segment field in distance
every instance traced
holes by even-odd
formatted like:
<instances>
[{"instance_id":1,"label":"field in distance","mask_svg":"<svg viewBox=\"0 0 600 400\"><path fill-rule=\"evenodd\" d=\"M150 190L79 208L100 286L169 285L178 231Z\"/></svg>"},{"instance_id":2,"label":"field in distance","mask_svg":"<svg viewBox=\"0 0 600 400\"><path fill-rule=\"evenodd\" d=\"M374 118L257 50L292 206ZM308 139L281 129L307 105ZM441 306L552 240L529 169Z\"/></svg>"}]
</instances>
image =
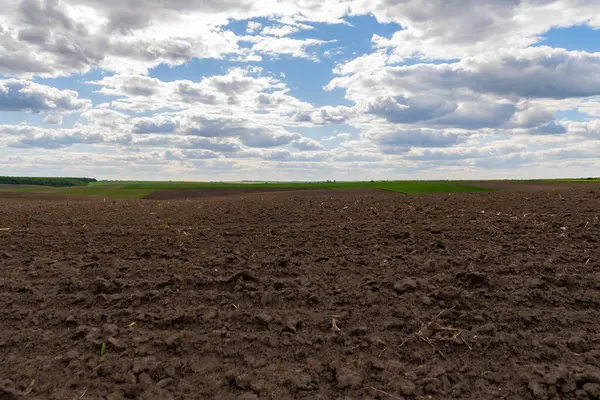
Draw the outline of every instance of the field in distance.
<instances>
[{"instance_id":1,"label":"field in distance","mask_svg":"<svg viewBox=\"0 0 600 400\"><path fill-rule=\"evenodd\" d=\"M0 193L10 193L14 196L21 193L25 196L34 196L38 194L45 196L86 196L116 199L170 199L268 192L280 192L315 190L340 190L349 191L365 189L374 190L382 190L406 194L451 193L497 191L528 191L566 189L584 184L595 186L600 185L600 178L582 179L522 180L470 181L356 181L352 182L340 181L305 182L261 182L253 181L231 182L142 181L91 181L85 186L53 187L47 186L11 185L0 185Z\"/></svg>"},{"instance_id":2,"label":"field in distance","mask_svg":"<svg viewBox=\"0 0 600 400\"><path fill-rule=\"evenodd\" d=\"M287 190L302 190L377 189L409 194L428 193L451 193L488 191L493 189L480 187L475 185L446 181L374 181L352 182L224 182L176 182L154 181L150 182L136 181L102 181L100 182L91 182L88 186L78 187L44 187L28 188L13 187L0 189L0 191L31 193L39 193L84 196L93 196L111 198L144 198L158 190L173 190L178 189L199 190L238 189L242 191L246 190L255 192L261 189L268 191Z\"/></svg>"}]
</instances>

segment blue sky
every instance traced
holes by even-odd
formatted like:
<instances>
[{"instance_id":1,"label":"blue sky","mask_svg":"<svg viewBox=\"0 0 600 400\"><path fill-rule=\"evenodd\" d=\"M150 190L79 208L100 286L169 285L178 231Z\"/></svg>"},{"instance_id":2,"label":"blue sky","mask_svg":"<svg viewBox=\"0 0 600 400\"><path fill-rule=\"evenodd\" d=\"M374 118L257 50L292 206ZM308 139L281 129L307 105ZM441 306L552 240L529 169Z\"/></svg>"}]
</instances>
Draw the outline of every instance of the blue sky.
<instances>
[{"instance_id":1,"label":"blue sky","mask_svg":"<svg viewBox=\"0 0 600 400\"><path fill-rule=\"evenodd\" d=\"M0 24L8 34L0 37L0 167L5 175L84 175L110 179L318 179L418 179L539 178L600 175L597 154L600 148L600 4L578 5L575 0L557 0L545 5L522 1L515 7L499 0L453 2L451 10L444 2L432 2L426 7L417 0L399 3L346 1L283 1L270 5L231 1L211 7L199 0L167 3L154 0L131 0L131 9L124 9L117 0L35 0L36 8L20 0L15 7L0 8ZM492 22L485 16L492 12L498 17Z\"/></svg>"}]
</instances>

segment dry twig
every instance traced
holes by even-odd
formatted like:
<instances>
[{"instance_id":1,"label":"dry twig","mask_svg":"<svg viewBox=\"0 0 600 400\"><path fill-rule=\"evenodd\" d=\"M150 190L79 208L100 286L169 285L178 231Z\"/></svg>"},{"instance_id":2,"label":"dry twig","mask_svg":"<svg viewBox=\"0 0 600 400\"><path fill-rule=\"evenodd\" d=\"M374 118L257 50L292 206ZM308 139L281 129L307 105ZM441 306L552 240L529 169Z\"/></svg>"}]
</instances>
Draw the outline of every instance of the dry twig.
<instances>
[{"instance_id":1,"label":"dry twig","mask_svg":"<svg viewBox=\"0 0 600 400\"><path fill-rule=\"evenodd\" d=\"M379 353L378 358L380 358L387 349L387 346Z\"/></svg>"},{"instance_id":2,"label":"dry twig","mask_svg":"<svg viewBox=\"0 0 600 400\"><path fill-rule=\"evenodd\" d=\"M332 330L337 332L342 330L337 326L336 322L336 319L334 318L332 318Z\"/></svg>"},{"instance_id":3,"label":"dry twig","mask_svg":"<svg viewBox=\"0 0 600 400\"><path fill-rule=\"evenodd\" d=\"M402 347L413 335L410 336L403 340L401 344L395 348L396 350Z\"/></svg>"},{"instance_id":4,"label":"dry twig","mask_svg":"<svg viewBox=\"0 0 600 400\"><path fill-rule=\"evenodd\" d=\"M372 386L369 386L368 388L377 392L385 395L393 399L401 400L401 398L399 397L397 397L389 393L382 390L376 388Z\"/></svg>"},{"instance_id":5,"label":"dry twig","mask_svg":"<svg viewBox=\"0 0 600 400\"><path fill-rule=\"evenodd\" d=\"M472 350L472 348L461 335L460 338L463 342L469 349L471 352Z\"/></svg>"}]
</instances>

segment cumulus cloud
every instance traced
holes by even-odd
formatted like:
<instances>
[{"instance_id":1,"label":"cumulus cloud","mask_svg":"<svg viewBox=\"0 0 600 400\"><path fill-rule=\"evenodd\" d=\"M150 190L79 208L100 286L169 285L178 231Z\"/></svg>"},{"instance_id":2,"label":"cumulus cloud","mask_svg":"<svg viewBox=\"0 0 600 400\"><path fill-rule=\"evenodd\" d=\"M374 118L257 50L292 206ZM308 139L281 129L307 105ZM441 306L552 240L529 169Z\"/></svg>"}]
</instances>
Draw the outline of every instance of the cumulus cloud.
<instances>
[{"instance_id":1,"label":"cumulus cloud","mask_svg":"<svg viewBox=\"0 0 600 400\"><path fill-rule=\"evenodd\" d=\"M424 121L447 115L455 111L459 107L456 103L439 96L421 95L408 98L404 96L387 97L376 99L367 105L367 112L373 114L381 116L390 122L397 123L413 123L419 121Z\"/></svg>"},{"instance_id":2,"label":"cumulus cloud","mask_svg":"<svg viewBox=\"0 0 600 400\"><path fill-rule=\"evenodd\" d=\"M179 125L179 122L175 119L169 117L157 116L159 117L147 118L138 118L133 121L134 123L132 130L133 133L140 133L144 134L151 133L170 133L175 132Z\"/></svg>"},{"instance_id":3,"label":"cumulus cloud","mask_svg":"<svg viewBox=\"0 0 600 400\"><path fill-rule=\"evenodd\" d=\"M259 109L263 109L281 113L289 112L301 109L308 109L312 106L289 95L287 86L280 80L271 76L260 76L260 70L256 71L249 68L232 68L225 74L206 77L196 82L188 80L177 80L166 82L151 77L140 75L115 75L96 81L87 82L93 85L100 86L98 92L103 94L118 97L110 103L113 107L131 111L142 112L150 110L173 109L198 109L205 108L211 112L221 111L227 114L236 113L252 113Z\"/></svg>"},{"instance_id":4,"label":"cumulus cloud","mask_svg":"<svg viewBox=\"0 0 600 400\"><path fill-rule=\"evenodd\" d=\"M83 111L91 106L91 101L78 98L78 93L72 90L61 90L48 86L39 84L29 81L13 79L0 80L0 111L22 111L36 113L67 113Z\"/></svg>"},{"instance_id":5,"label":"cumulus cloud","mask_svg":"<svg viewBox=\"0 0 600 400\"><path fill-rule=\"evenodd\" d=\"M163 135L145 135L143 136L137 136L133 138L133 143L138 146L154 148L172 148L170 147L181 149L203 149L223 153L234 153L241 150L240 144L232 140L215 138L192 137L177 135L171 135L167 136Z\"/></svg>"},{"instance_id":6,"label":"cumulus cloud","mask_svg":"<svg viewBox=\"0 0 600 400\"><path fill-rule=\"evenodd\" d=\"M209 150L180 150L176 151L170 150L164 151L164 158L168 160L181 160L192 159L194 160L219 158L219 153Z\"/></svg>"},{"instance_id":7,"label":"cumulus cloud","mask_svg":"<svg viewBox=\"0 0 600 400\"><path fill-rule=\"evenodd\" d=\"M81 116L92 126L102 128L107 128L113 130L124 130L130 117L127 115L114 110L103 108L95 108L85 111Z\"/></svg>"},{"instance_id":8,"label":"cumulus cloud","mask_svg":"<svg viewBox=\"0 0 600 400\"><path fill-rule=\"evenodd\" d=\"M410 130L396 130L380 134L373 134L372 137L380 146L383 153L388 154L401 154L407 152L413 147L449 147L463 142L467 139L467 135L459 133L440 131L428 129L414 129Z\"/></svg>"},{"instance_id":9,"label":"cumulus cloud","mask_svg":"<svg viewBox=\"0 0 600 400\"><path fill-rule=\"evenodd\" d=\"M536 47L506 52L483 53L477 56L452 63L438 64L422 64L381 68L373 75L370 69L359 69L355 65L349 74L344 68L339 68L345 75L335 79L327 85L327 89L342 88L347 89L349 98L358 101L365 97L396 90L408 92L414 95L420 92L429 90L444 91L466 90L477 93L488 93L500 96L531 98L562 98L591 96L600 92L600 81L597 77L600 72L600 53L590 53L545 47Z\"/></svg>"},{"instance_id":10,"label":"cumulus cloud","mask_svg":"<svg viewBox=\"0 0 600 400\"><path fill-rule=\"evenodd\" d=\"M27 126L0 125L0 137L3 136L10 138L7 142L8 147L19 148L36 148L57 149L67 147L76 144L123 143L128 143L130 138L125 136L114 136L77 129L45 129L37 127Z\"/></svg>"},{"instance_id":11,"label":"cumulus cloud","mask_svg":"<svg viewBox=\"0 0 600 400\"><path fill-rule=\"evenodd\" d=\"M292 162L318 162L327 160L327 155L318 153L314 153L304 152L300 153L296 152L290 152L289 150L280 148L276 149L257 149L245 150L233 156L243 158L257 158L269 161Z\"/></svg>"},{"instance_id":12,"label":"cumulus cloud","mask_svg":"<svg viewBox=\"0 0 600 400\"><path fill-rule=\"evenodd\" d=\"M300 27L289 25L278 25L276 26L268 26L264 28L261 32L263 35L267 35L281 37L287 36L300 31Z\"/></svg>"},{"instance_id":13,"label":"cumulus cloud","mask_svg":"<svg viewBox=\"0 0 600 400\"><path fill-rule=\"evenodd\" d=\"M483 0L479 1L461 0L449 3L441 0L434 0L425 8L420 0L408 0L399 2L391 0L380 0L367 6L380 21L396 22L404 28L393 35L391 39L375 36L374 41L378 47L390 50L394 62L414 57L426 59L455 59L473 56L491 50L524 48L542 40L543 36L551 27L576 25L587 23L594 26L600 26L600 5L596 2L573 0L528 1L524 0Z\"/></svg>"},{"instance_id":14,"label":"cumulus cloud","mask_svg":"<svg viewBox=\"0 0 600 400\"><path fill-rule=\"evenodd\" d=\"M378 162L384 160L383 155L377 153L365 152L350 151L343 149L337 149L333 151L333 155L332 160L335 162L342 162L346 163L351 162Z\"/></svg>"},{"instance_id":15,"label":"cumulus cloud","mask_svg":"<svg viewBox=\"0 0 600 400\"><path fill-rule=\"evenodd\" d=\"M262 26L262 24L258 22L253 21L249 21L247 24L247 26L246 31L249 33L253 33L259 31Z\"/></svg>"},{"instance_id":16,"label":"cumulus cloud","mask_svg":"<svg viewBox=\"0 0 600 400\"><path fill-rule=\"evenodd\" d=\"M49 114L44 118L43 122L49 124L58 125L62 124L63 120L63 116L59 114Z\"/></svg>"},{"instance_id":17,"label":"cumulus cloud","mask_svg":"<svg viewBox=\"0 0 600 400\"><path fill-rule=\"evenodd\" d=\"M532 134L559 133L551 130L556 110L562 108L561 103L577 102L600 93L600 54L542 47L504 51L486 52L454 62L437 64L425 63L400 66L386 66L385 58L374 58L381 61L375 69L365 60L370 57L364 56L336 69L339 76L333 79L324 89L329 90L340 88L346 90L346 98L354 102L356 114L350 116L351 123L357 123L357 119L364 120L369 115L378 117L386 123L421 128L455 128L468 130L489 129L529 129ZM371 124L378 123L372 119Z\"/></svg>"},{"instance_id":18,"label":"cumulus cloud","mask_svg":"<svg viewBox=\"0 0 600 400\"><path fill-rule=\"evenodd\" d=\"M538 134L562 134L567 132L566 128L562 125L561 124L554 121L550 121L550 122L535 128L531 130L531 133Z\"/></svg>"},{"instance_id":19,"label":"cumulus cloud","mask_svg":"<svg viewBox=\"0 0 600 400\"><path fill-rule=\"evenodd\" d=\"M28 77L36 75L45 77L64 76L76 73L84 73L94 68L101 68L120 73L144 74L148 69L163 63L173 66L183 64L194 58L238 59L260 61L259 52L270 56L287 55L296 57L315 58L306 49L321 44L320 40L277 40L281 37L310 26L297 21L298 17L316 22L339 22L348 11L348 7L341 4L333 7L314 1L298 4L292 1L268 5L242 1L213 2L181 1L129 0L125 2L90 0L19 0L5 4L0 11L0 73L11 76ZM233 19L249 19L264 16L276 16L286 22L276 27L270 27L257 39L252 55L238 43L251 37L237 36L227 25ZM249 33L256 33L263 27L259 22L249 21L247 27Z\"/></svg>"},{"instance_id":20,"label":"cumulus cloud","mask_svg":"<svg viewBox=\"0 0 600 400\"><path fill-rule=\"evenodd\" d=\"M412 160L433 161L464 160L478 158L492 158L502 156L508 154L521 152L526 150L527 146L523 144L513 143L506 144L501 142L490 145L478 147L472 146L468 147L464 146L458 146L450 148L434 148L430 149L416 148L411 149L411 151L404 155L404 158Z\"/></svg>"},{"instance_id":21,"label":"cumulus cloud","mask_svg":"<svg viewBox=\"0 0 600 400\"><path fill-rule=\"evenodd\" d=\"M253 43L252 50L258 53L273 56L285 55L300 58L304 58L316 60L318 59L314 53L310 53L310 49L328 43L332 43L336 41L329 41L314 39L295 39L287 37L259 36L243 37L243 40L247 42Z\"/></svg>"},{"instance_id":22,"label":"cumulus cloud","mask_svg":"<svg viewBox=\"0 0 600 400\"><path fill-rule=\"evenodd\" d=\"M304 137L302 137L292 142L292 146L297 149L303 151L309 151L322 150L323 146L318 142L312 139Z\"/></svg>"},{"instance_id":23,"label":"cumulus cloud","mask_svg":"<svg viewBox=\"0 0 600 400\"><path fill-rule=\"evenodd\" d=\"M342 140L346 140L351 137L351 134L349 133L336 133L335 135L324 137L320 140L325 141Z\"/></svg>"},{"instance_id":24,"label":"cumulus cloud","mask_svg":"<svg viewBox=\"0 0 600 400\"><path fill-rule=\"evenodd\" d=\"M248 128L250 129L244 129L240 135L241 142L250 147L263 148L282 146L288 144L295 139L299 139L300 135L290 133L282 129Z\"/></svg>"}]
</instances>

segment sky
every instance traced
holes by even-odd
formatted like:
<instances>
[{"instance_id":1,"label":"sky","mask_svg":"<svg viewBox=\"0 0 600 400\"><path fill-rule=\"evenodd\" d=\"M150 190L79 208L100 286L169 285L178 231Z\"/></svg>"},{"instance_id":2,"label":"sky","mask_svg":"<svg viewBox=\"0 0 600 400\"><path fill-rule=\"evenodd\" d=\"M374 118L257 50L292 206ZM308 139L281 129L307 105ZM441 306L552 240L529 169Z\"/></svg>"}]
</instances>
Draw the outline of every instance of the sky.
<instances>
[{"instance_id":1,"label":"sky","mask_svg":"<svg viewBox=\"0 0 600 400\"><path fill-rule=\"evenodd\" d=\"M600 175L600 1L589 0L265 0L0 0L0 175L35 176L83 176L101 179L175 180L243 180L498 179L583 177Z\"/></svg>"}]
</instances>

